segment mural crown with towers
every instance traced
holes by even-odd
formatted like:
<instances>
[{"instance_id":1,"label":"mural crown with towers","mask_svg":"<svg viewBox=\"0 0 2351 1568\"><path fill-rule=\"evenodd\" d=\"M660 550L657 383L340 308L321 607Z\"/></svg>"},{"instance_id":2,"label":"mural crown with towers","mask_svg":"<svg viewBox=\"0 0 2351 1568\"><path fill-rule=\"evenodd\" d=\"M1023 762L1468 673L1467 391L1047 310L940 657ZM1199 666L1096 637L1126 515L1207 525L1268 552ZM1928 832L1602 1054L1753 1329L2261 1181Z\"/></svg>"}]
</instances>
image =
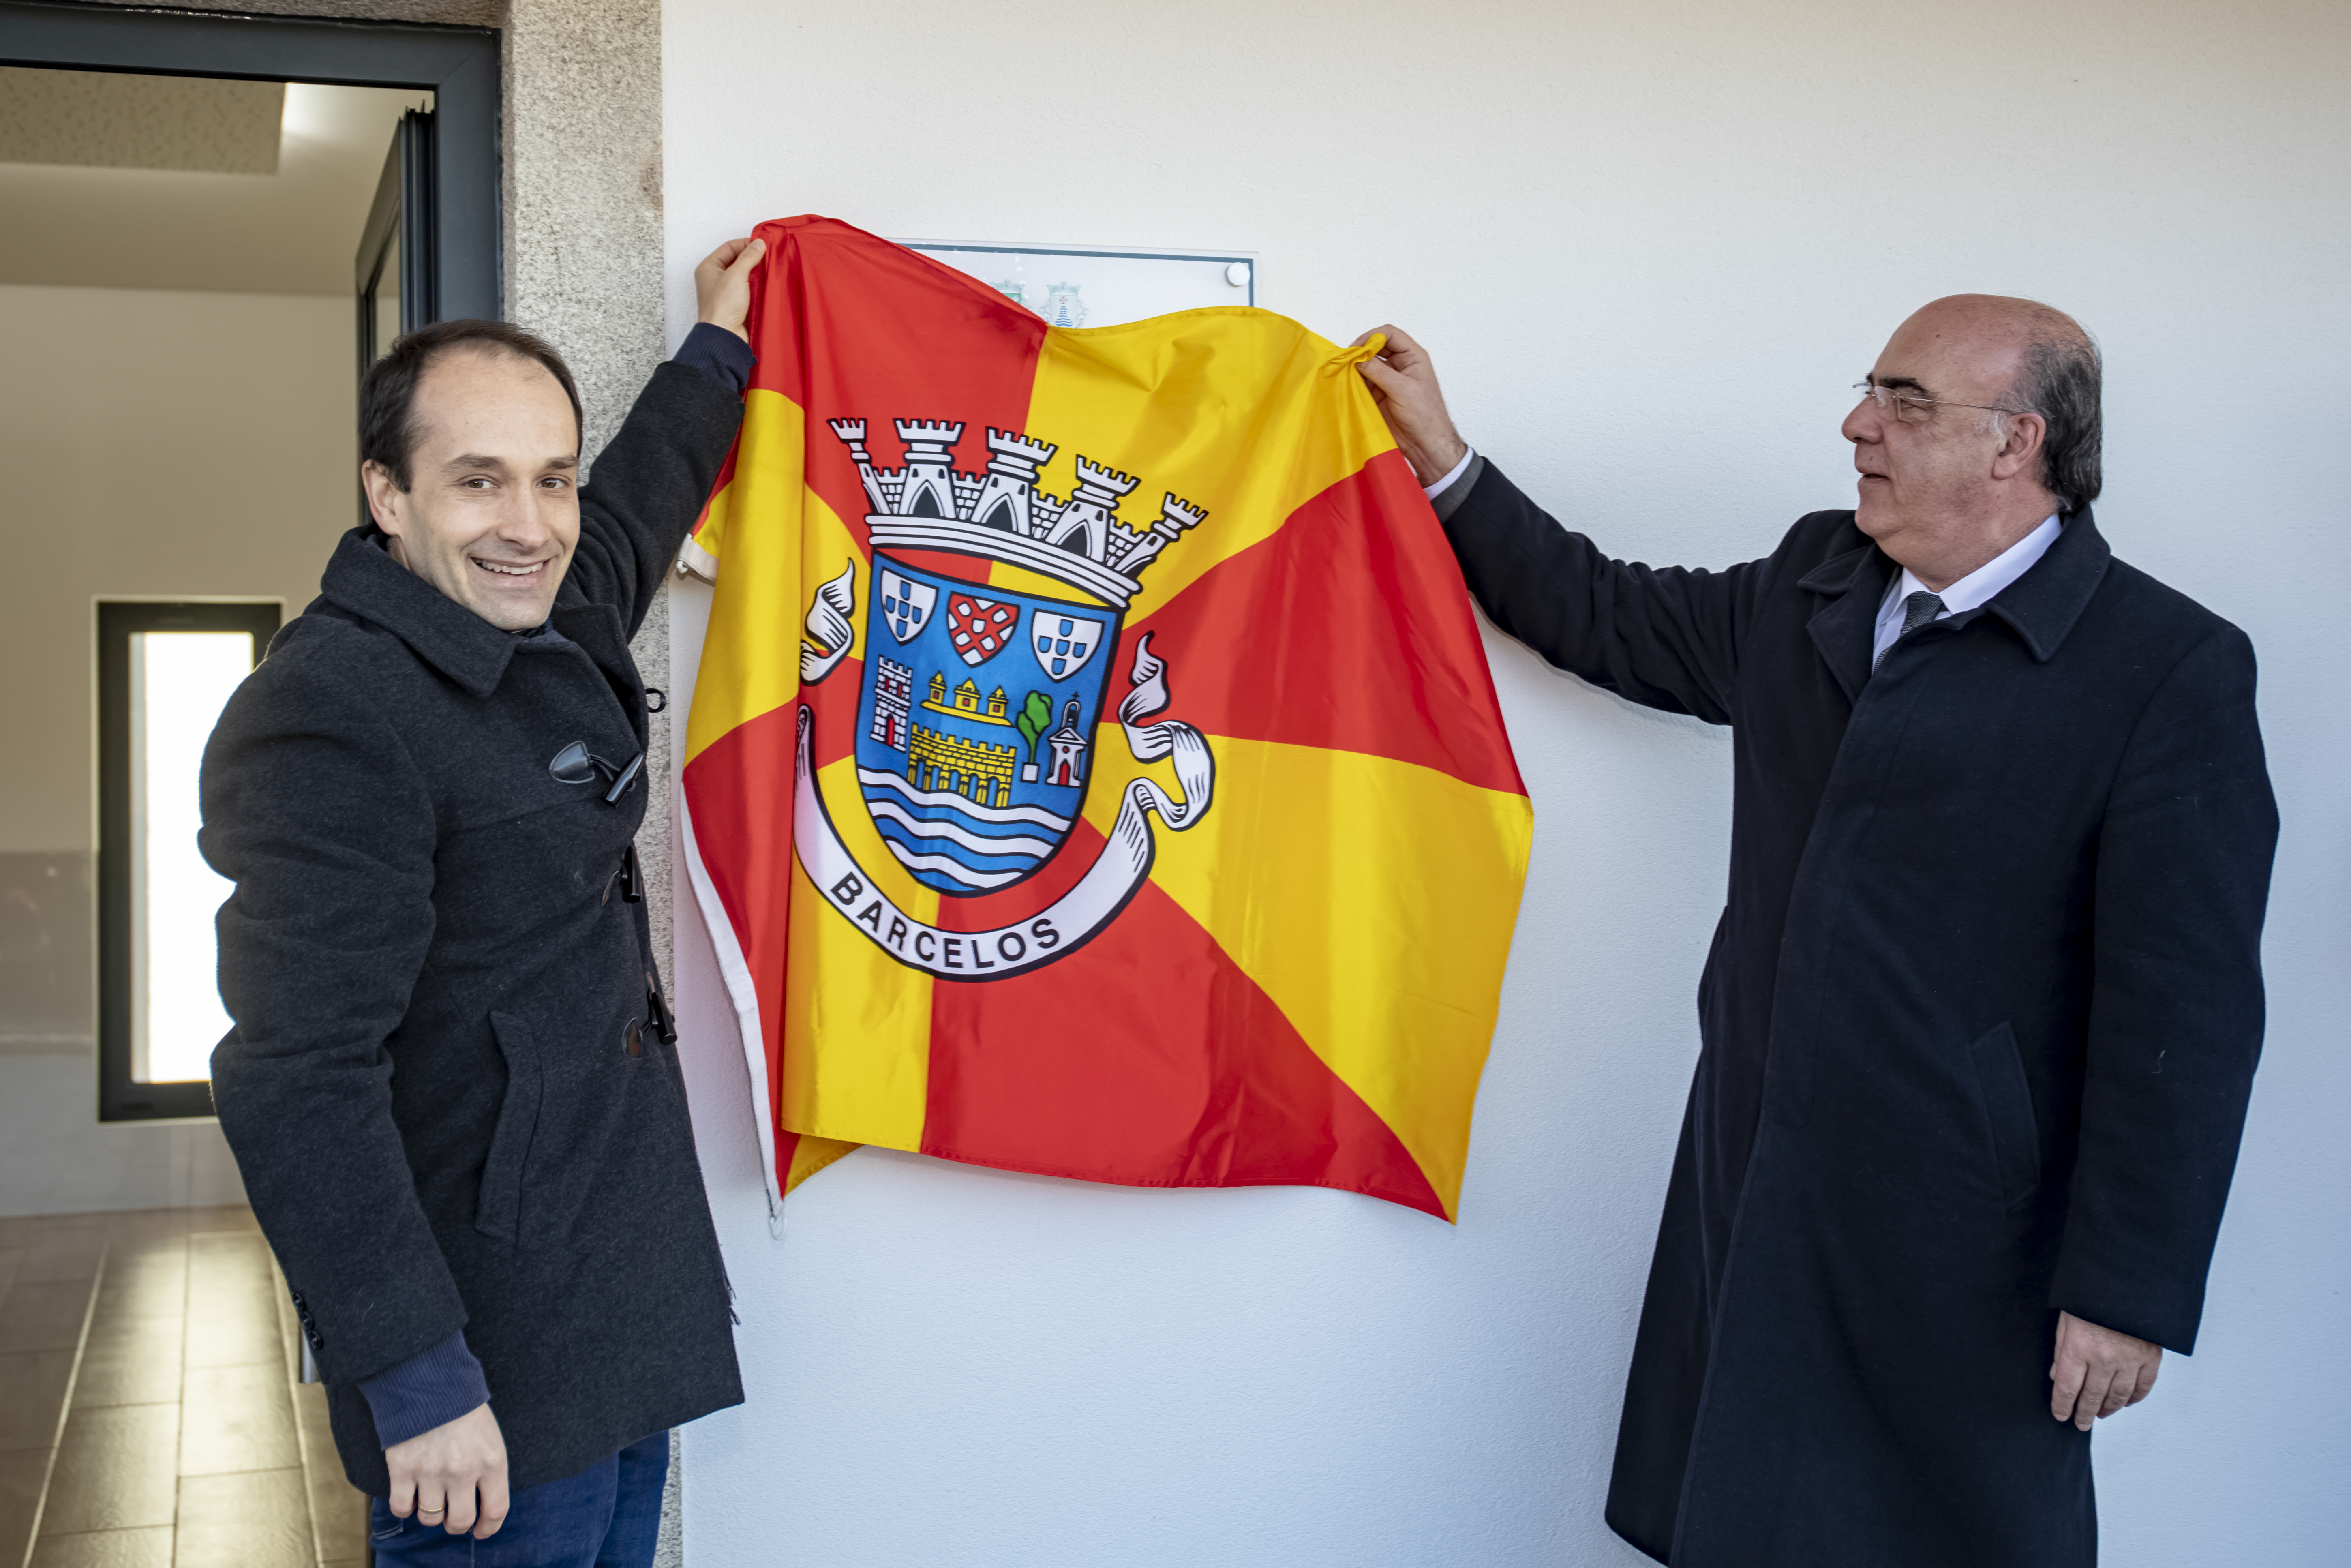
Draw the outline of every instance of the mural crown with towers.
<instances>
[{"instance_id":1,"label":"mural crown with towers","mask_svg":"<svg viewBox=\"0 0 2351 1568\"><path fill-rule=\"evenodd\" d=\"M855 462L872 508L866 518L872 544L984 556L1050 576L1123 611L1140 590L1139 574L1157 555L1208 514L1168 492L1157 517L1139 530L1116 515L1119 504L1141 481L1077 455L1075 487L1065 501L1038 490L1039 473L1061 448L1019 433L987 429L986 439L991 456L984 471L970 474L954 469L954 450L967 427L960 422L901 420L892 422L904 451L901 467L877 467L865 444L867 422L855 418L827 421Z\"/></svg>"}]
</instances>

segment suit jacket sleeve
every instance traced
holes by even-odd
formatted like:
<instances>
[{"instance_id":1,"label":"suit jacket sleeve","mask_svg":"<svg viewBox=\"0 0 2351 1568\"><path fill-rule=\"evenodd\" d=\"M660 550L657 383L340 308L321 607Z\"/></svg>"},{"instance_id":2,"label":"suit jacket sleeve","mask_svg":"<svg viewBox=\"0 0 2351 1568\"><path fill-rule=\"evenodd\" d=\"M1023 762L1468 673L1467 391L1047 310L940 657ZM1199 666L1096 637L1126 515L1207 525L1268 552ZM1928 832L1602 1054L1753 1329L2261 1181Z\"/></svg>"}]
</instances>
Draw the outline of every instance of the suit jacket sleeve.
<instances>
[{"instance_id":1,"label":"suit jacket sleeve","mask_svg":"<svg viewBox=\"0 0 2351 1568\"><path fill-rule=\"evenodd\" d=\"M434 934L435 812L419 771L364 693L348 689L334 657L343 639L361 634L338 628L309 632L276 651L234 696L208 746L202 772L203 852L236 886L217 915L222 995L235 1026L213 1053L214 1100L259 1222L316 1331L315 1354L329 1382L356 1382L394 1366L460 1332L467 1319L461 1297L423 1212L391 1108L392 1064L384 1044L405 1014Z\"/></svg>"},{"instance_id":2,"label":"suit jacket sleeve","mask_svg":"<svg viewBox=\"0 0 2351 1568\"><path fill-rule=\"evenodd\" d=\"M1718 572L1679 568L1658 569L1609 559L1585 537L1566 529L1525 497L1489 458L1482 457L1439 498L1438 509L1468 587L1493 623L1555 665L1642 705L1727 725L1737 673L1739 643L1761 573L1756 562Z\"/></svg>"},{"instance_id":3,"label":"suit jacket sleeve","mask_svg":"<svg viewBox=\"0 0 2351 1568\"><path fill-rule=\"evenodd\" d=\"M668 569L715 484L741 419L742 402L711 373L671 361L657 367L622 426L593 463L591 478L580 494L581 533L562 595L612 606L622 615L628 635L634 637Z\"/></svg>"},{"instance_id":4,"label":"suit jacket sleeve","mask_svg":"<svg viewBox=\"0 0 2351 1568\"><path fill-rule=\"evenodd\" d=\"M2112 788L2097 852L2092 996L2076 1164L2051 1305L2186 1354L2194 1346L2210 1262L2235 1162L2264 1023L2260 939L2278 823L2254 708L2254 653L2241 631L2225 625L2182 659L2140 716Z\"/></svg>"}]
</instances>

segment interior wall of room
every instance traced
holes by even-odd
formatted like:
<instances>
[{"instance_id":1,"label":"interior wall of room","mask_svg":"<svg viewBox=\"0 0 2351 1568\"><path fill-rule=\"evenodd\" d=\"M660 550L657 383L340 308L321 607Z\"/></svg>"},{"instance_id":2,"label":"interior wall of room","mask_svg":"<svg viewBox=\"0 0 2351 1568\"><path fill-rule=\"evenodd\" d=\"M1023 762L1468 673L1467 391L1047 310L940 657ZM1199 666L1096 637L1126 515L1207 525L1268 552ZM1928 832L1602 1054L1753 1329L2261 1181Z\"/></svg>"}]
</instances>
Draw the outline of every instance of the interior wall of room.
<instances>
[{"instance_id":1,"label":"interior wall of room","mask_svg":"<svg viewBox=\"0 0 2351 1568\"><path fill-rule=\"evenodd\" d=\"M692 261L757 220L813 210L895 235L1254 250L1265 302L1337 340L1394 319L1431 348L1466 432L1532 494L1624 557L1716 566L1765 553L1801 512L1850 504L1854 476L1837 426L1885 337L1918 303L1954 290L2025 293L2078 313L2107 351L2107 488L2098 517L2118 552L2248 628L2264 661L2262 711L2285 825L2267 945L2273 1022L2199 1354L2168 1360L2155 1397L2100 1429L2099 1490L2107 1560L2137 1568L2333 1560L2350 1524L2351 1375L2331 1349L2351 1331L2351 1060L2341 1051L2351 720L2335 687L2351 636L2331 597L2351 555L2344 168L2351 158L2351 12L2322 0L1896 8L1844 0L1187 5L896 0L853 7L666 0L667 273L673 342L691 320ZM732 1027L692 914L681 915L678 987L703 1156L737 1288L748 1404L688 1428L687 1548L696 1564L1629 1564L1599 1517L1635 1317L1697 1040L1692 993L1723 890L1730 762L1722 733L1625 705L1489 636L1490 657L1539 817L1533 861L1457 1228L1370 1199L1319 1190L1133 1191L861 1152L802 1187L771 1238ZM682 591L673 652L685 687L695 639Z\"/></svg>"},{"instance_id":2,"label":"interior wall of room","mask_svg":"<svg viewBox=\"0 0 2351 1568\"><path fill-rule=\"evenodd\" d=\"M0 772L0 866L9 939L0 980L0 1214L32 1214L242 1201L242 1189L216 1127L96 1124L89 904L94 840L94 600L106 597L215 596L282 600L290 617L314 596L323 561L351 515L319 498L350 497L354 467L351 302L332 297L0 285L0 340L8 345L6 374L0 376L0 537L7 540L11 605L0 622L0 666L16 672L8 700L11 764Z\"/></svg>"}]
</instances>

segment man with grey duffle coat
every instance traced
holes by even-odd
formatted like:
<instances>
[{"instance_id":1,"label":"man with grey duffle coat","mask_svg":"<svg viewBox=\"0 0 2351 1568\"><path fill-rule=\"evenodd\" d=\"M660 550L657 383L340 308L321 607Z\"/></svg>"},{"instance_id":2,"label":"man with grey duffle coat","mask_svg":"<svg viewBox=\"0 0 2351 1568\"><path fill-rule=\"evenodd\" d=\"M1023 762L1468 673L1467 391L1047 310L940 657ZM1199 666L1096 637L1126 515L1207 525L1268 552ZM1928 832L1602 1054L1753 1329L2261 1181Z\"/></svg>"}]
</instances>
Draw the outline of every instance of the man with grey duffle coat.
<instances>
[{"instance_id":1,"label":"man with grey duffle coat","mask_svg":"<svg viewBox=\"0 0 2351 1568\"><path fill-rule=\"evenodd\" d=\"M1605 1518L1634 1546L1675 1568L2087 1568L2097 1555L2090 1428L2150 1392L2163 1349L2191 1350L2262 1034L2259 941L2277 825L2255 714L2253 650L2240 630L2114 556L2090 512L2100 487L2100 364L2095 345L2069 317L2029 300L1964 295L1932 302L1902 324L1863 381L1843 427L1858 476L1858 507L1801 517L1767 557L1712 572L1616 561L1546 515L1455 432L1425 351L1399 332L1363 371L1438 510L1469 587L1495 623L1552 663L1636 703L1732 727L1735 788L1728 898L1698 989L1701 1043L1628 1375ZM1690 424L1738 399L1684 397Z\"/></svg>"},{"instance_id":2,"label":"man with grey duffle coat","mask_svg":"<svg viewBox=\"0 0 2351 1568\"><path fill-rule=\"evenodd\" d=\"M632 843L644 812L648 697L627 646L730 448L752 358L743 333L757 244L732 240L696 268L701 323L652 380L580 487L580 403L568 368L539 339L498 322L444 322L408 335L368 372L360 397L360 470L372 522L342 537L313 602L282 631L225 710L204 757L203 851L235 888L218 915L222 993L234 1027L213 1054L213 1095L260 1225L278 1258L329 1396L335 1439L350 1481L371 1495L375 1562L579 1568L652 1563L671 1427L741 1400L726 1281L704 1195Z\"/></svg>"}]
</instances>

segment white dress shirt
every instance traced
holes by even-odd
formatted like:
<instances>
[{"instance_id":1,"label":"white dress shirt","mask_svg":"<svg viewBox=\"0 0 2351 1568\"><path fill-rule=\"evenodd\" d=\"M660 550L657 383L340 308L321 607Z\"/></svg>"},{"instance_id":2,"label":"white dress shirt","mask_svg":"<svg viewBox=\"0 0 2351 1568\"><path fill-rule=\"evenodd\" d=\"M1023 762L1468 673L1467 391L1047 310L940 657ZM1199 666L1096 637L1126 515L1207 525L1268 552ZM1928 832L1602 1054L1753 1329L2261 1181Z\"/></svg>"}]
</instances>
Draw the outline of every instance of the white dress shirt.
<instances>
[{"instance_id":1,"label":"white dress shirt","mask_svg":"<svg viewBox=\"0 0 2351 1568\"><path fill-rule=\"evenodd\" d=\"M2034 566L2063 528L2058 516L2053 513L2032 531L1986 564L1938 592L1944 608L1934 619L1938 620L1980 607ZM1887 588L1876 615L1873 668L1904 632L1905 602L1914 592L1931 591L1906 567Z\"/></svg>"},{"instance_id":2,"label":"white dress shirt","mask_svg":"<svg viewBox=\"0 0 2351 1568\"><path fill-rule=\"evenodd\" d=\"M1434 483L1424 486L1425 495L1433 501L1461 477L1476 456L1475 448L1465 448L1465 454L1447 473Z\"/></svg>"}]
</instances>

